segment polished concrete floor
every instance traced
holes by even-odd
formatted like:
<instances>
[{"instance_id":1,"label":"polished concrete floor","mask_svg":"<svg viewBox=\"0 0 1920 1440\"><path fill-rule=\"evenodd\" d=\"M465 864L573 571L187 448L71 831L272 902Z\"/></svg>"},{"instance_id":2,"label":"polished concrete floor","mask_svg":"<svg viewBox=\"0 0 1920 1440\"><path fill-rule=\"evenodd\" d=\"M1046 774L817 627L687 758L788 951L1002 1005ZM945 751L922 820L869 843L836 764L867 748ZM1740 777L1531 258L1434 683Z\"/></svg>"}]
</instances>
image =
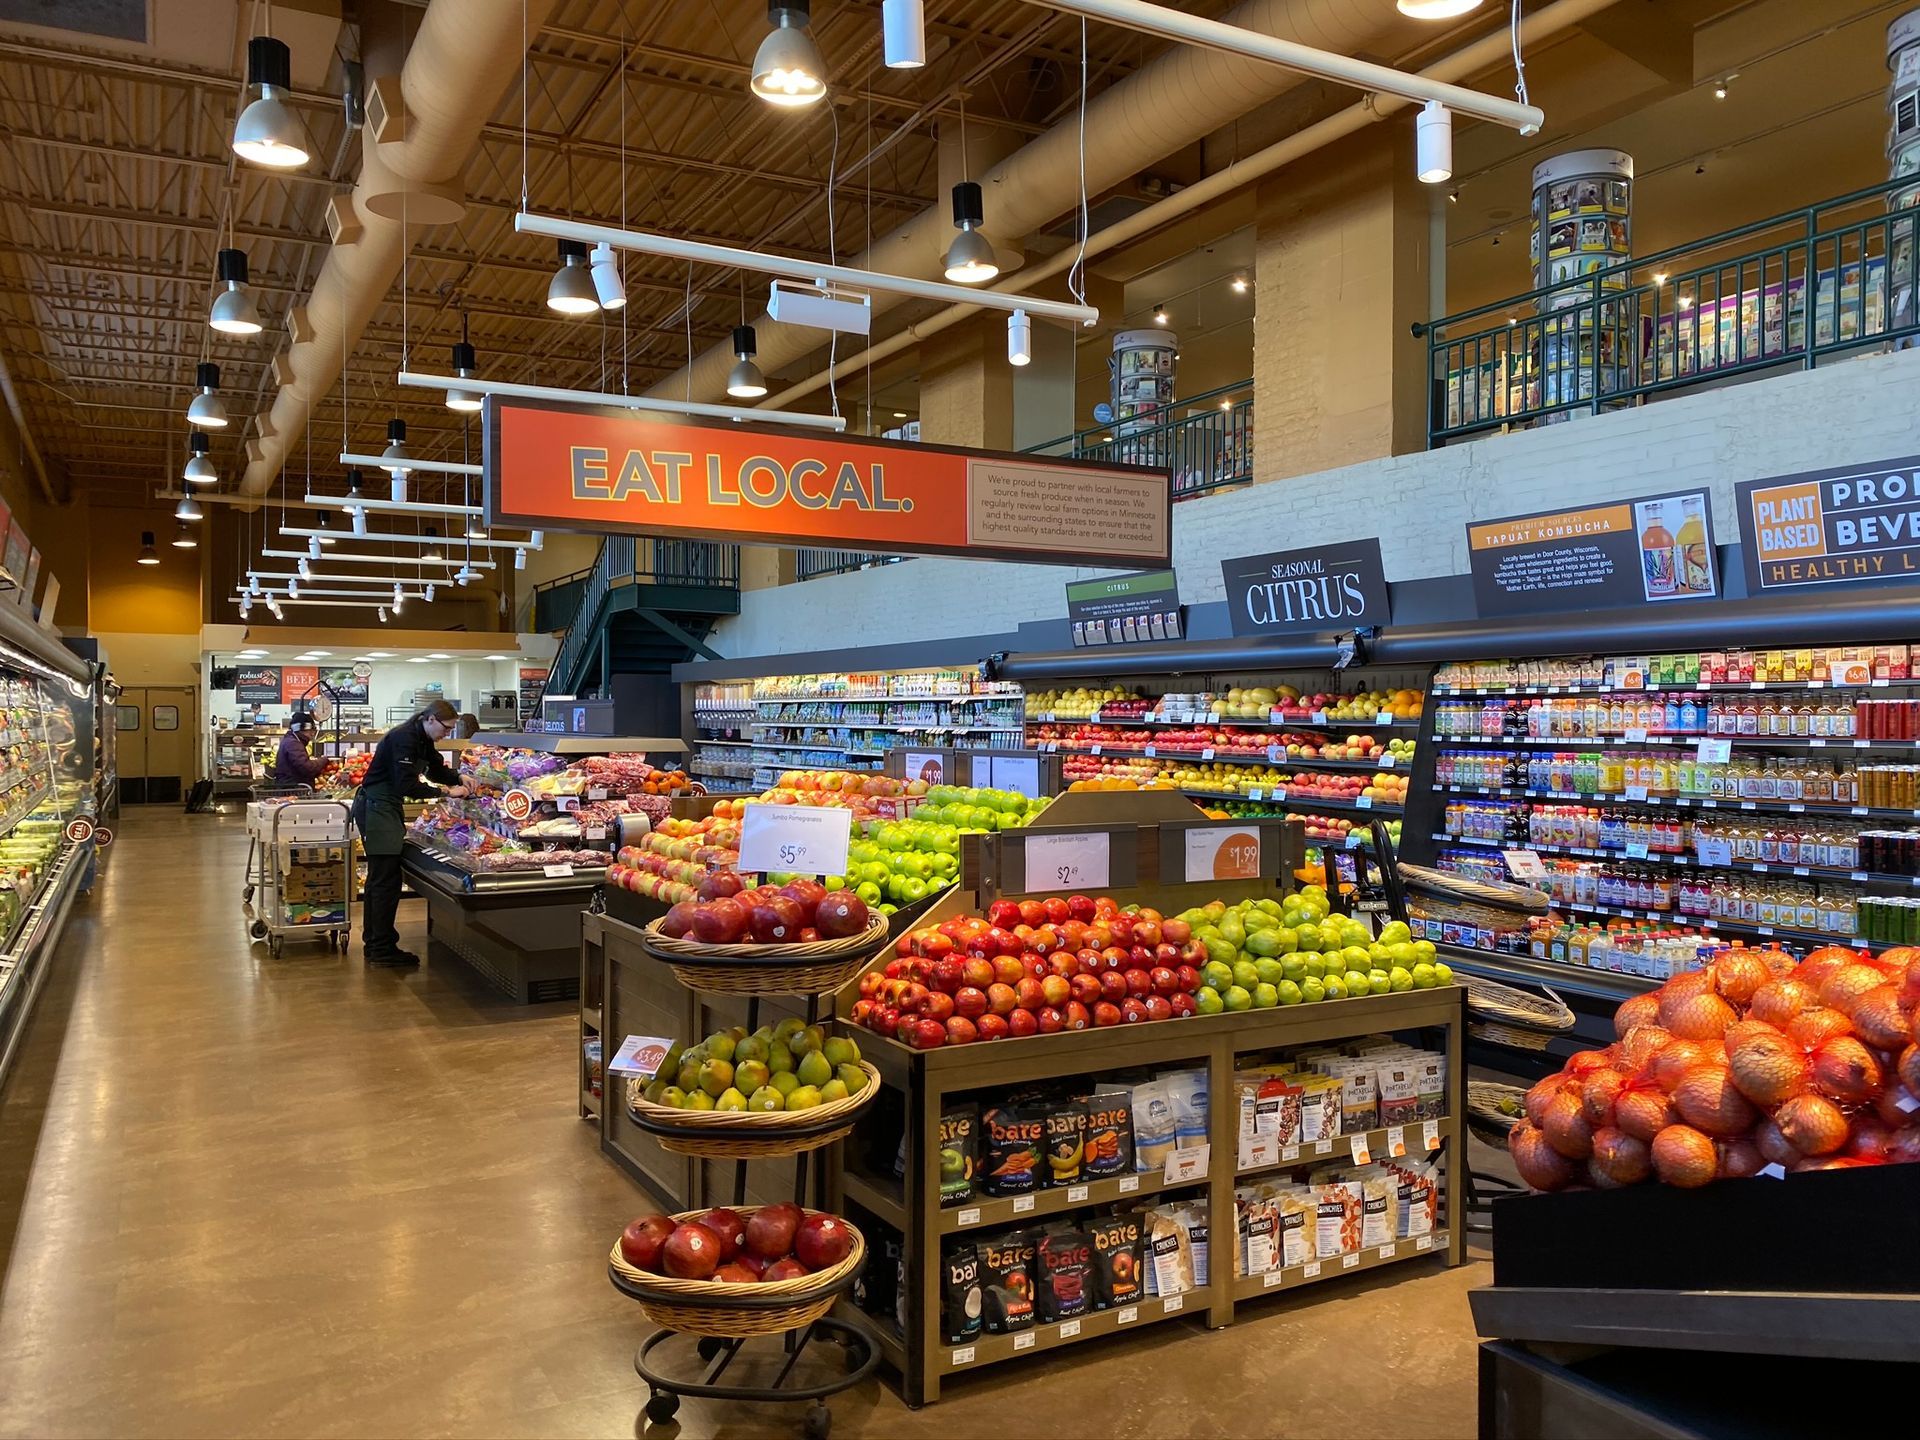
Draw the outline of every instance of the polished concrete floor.
<instances>
[{"instance_id":1,"label":"polished concrete floor","mask_svg":"<svg viewBox=\"0 0 1920 1440\"><path fill-rule=\"evenodd\" d=\"M650 1208L575 1117L572 1007L513 1007L456 965L396 975L320 947L293 948L277 961L246 942L239 898L246 843L241 821L160 810L127 814L101 884L76 908L0 1115L0 1436L638 1436L645 1396L630 1367L643 1318L605 1282L604 1253L626 1218ZM1465 1293L1488 1269L1425 1262L1331 1284L1220 1332L1174 1323L981 1373L917 1414L877 1379L834 1400L836 1436L1466 1437L1474 1432L1474 1343ZM677 1418L681 1436L796 1436L801 1412L688 1403ZM418 902L403 908L403 943L424 950Z\"/></svg>"}]
</instances>

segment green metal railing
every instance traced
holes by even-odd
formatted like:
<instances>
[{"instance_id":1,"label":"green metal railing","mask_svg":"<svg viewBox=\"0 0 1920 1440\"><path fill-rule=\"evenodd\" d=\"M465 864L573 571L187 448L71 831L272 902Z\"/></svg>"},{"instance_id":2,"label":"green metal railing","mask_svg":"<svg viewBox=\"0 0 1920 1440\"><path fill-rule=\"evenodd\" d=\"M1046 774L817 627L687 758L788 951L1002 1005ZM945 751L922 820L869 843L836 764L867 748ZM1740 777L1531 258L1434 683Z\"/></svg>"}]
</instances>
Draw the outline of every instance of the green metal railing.
<instances>
[{"instance_id":1,"label":"green metal railing","mask_svg":"<svg viewBox=\"0 0 1920 1440\"><path fill-rule=\"evenodd\" d=\"M1806 367L1920 334L1915 301L1917 178L1909 176L1648 256L1622 261L1592 273L1435 321L1422 329L1429 347L1429 445L1563 417L1632 406L1692 387Z\"/></svg>"},{"instance_id":2,"label":"green metal railing","mask_svg":"<svg viewBox=\"0 0 1920 1440\"><path fill-rule=\"evenodd\" d=\"M1174 401L1168 408L1169 418L1155 425L1093 426L1030 448L1029 453L1165 468L1172 473L1172 498L1177 501L1252 482L1253 412L1252 384L1250 380Z\"/></svg>"}]
</instances>

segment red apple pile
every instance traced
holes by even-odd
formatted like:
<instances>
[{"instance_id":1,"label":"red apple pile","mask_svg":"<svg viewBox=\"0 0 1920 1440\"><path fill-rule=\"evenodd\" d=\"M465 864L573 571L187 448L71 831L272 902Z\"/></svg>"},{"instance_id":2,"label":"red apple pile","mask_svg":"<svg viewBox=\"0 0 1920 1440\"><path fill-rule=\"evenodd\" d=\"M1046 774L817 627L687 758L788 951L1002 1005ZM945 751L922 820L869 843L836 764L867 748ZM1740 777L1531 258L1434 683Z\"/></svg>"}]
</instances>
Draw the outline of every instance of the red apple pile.
<instances>
[{"instance_id":1,"label":"red apple pile","mask_svg":"<svg viewBox=\"0 0 1920 1440\"><path fill-rule=\"evenodd\" d=\"M619 1241L622 1257L637 1270L677 1279L749 1284L795 1279L829 1269L845 1260L853 1249L854 1233L837 1215L806 1211L796 1204L785 1202L759 1208L746 1218L729 1208L715 1208L680 1222L659 1213L639 1217L628 1224Z\"/></svg>"},{"instance_id":2,"label":"red apple pile","mask_svg":"<svg viewBox=\"0 0 1920 1440\"><path fill-rule=\"evenodd\" d=\"M855 937L864 934L871 923L868 905L850 890L830 891L814 879L800 878L778 887L747 887L736 873L728 871L711 873L700 885L699 898L674 904L660 923L660 933L670 938L689 938L701 944L754 944L771 946Z\"/></svg>"},{"instance_id":3,"label":"red apple pile","mask_svg":"<svg viewBox=\"0 0 1920 1440\"><path fill-rule=\"evenodd\" d=\"M1196 1013L1195 995L1208 954L1187 923L1146 907L1121 908L1113 899L1076 896L994 901L983 916L961 915L900 937L884 969L864 976L849 1017L856 1023L919 1049L1186 1017Z\"/></svg>"},{"instance_id":4,"label":"red apple pile","mask_svg":"<svg viewBox=\"0 0 1920 1440\"><path fill-rule=\"evenodd\" d=\"M1685 1189L1755 1174L1770 1165L1790 1172L1920 1161L1920 948L1902 947L1875 956L1826 945L1798 962L1780 950L1734 950L1618 1007L1613 1046L1574 1054L1562 1071L1535 1084L1525 1097L1526 1118L1509 1132L1509 1147L1523 1181L1541 1192L1585 1185L1612 1189L1653 1179Z\"/></svg>"}]
</instances>

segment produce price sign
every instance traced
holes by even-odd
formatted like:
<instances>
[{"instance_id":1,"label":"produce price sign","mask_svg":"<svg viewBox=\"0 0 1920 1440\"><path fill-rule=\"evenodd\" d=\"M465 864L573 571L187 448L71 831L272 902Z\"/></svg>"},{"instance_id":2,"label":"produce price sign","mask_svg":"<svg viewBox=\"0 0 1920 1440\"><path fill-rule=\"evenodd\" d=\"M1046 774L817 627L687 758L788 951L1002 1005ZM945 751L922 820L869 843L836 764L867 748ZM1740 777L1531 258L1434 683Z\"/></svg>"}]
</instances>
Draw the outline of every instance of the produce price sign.
<instances>
[{"instance_id":1,"label":"produce price sign","mask_svg":"<svg viewBox=\"0 0 1920 1440\"><path fill-rule=\"evenodd\" d=\"M1478 612L1483 616L1608 607L1715 597L1718 593L1708 492L1698 490L1653 496L1577 510L1549 512L1468 523L1467 527L1473 588Z\"/></svg>"},{"instance_id":2,"label":"produce price sign","mask_svg":"<svg viewBox=\"0 0 1920 1440\"><path fill-rule=\"evenodd\" d=\"M1164 566L1170 563L1170 475L1162 470L773 428L673 419L618 408L489 398L484 404L486 504L490 523L550 529L786 544L1085 566Z\"/></svg>"},{"instance_id":3,"label":"produce price sign","mask_svg":"<svg viewBox=\"0 0 1920 1440\"><path fill-rule=\"evenodd\" d=\"M1743 550L1749 591L1754 595L1840 584L1879 584L1920 579L1920 455L1867 466L1852 466L1740 483L1735 489L1744 538Z\"/></svg>"},{"instance_id":4,"label":"produce price sign","mask_svg":"<svg viewBox=\"0 0 1920 1440\"><path fill-rule=\"evenodd\" d=\"M1390 603L1378 539L1365 540L1224 560L1222 569L1233 634L1243 636L1384 624L1390 619Z\"/></svg>"},{"instance_id":5,"label":"produce price sign","mask_svg":"<svg viewBox=\"0 0 1920 1440\"><path fill-rule=\"evenodd\" d=\"M1082 647L1179 639L1182 635L1182 608L1179 602L1176 575L1171 569L1068 583L1066 593L1073 646Z\"/></svg>"},{"instance_id":6,"label":"produce price sign","mask_svg":"<svg viewBox=\"0 0 1920 1440\"><path fill-rule=\"evenodd\" d=\"M842 808L749 804L742 816L739 869L746 872L838 876L846 873L852 811Z\"/></svg>"}]
</instances>

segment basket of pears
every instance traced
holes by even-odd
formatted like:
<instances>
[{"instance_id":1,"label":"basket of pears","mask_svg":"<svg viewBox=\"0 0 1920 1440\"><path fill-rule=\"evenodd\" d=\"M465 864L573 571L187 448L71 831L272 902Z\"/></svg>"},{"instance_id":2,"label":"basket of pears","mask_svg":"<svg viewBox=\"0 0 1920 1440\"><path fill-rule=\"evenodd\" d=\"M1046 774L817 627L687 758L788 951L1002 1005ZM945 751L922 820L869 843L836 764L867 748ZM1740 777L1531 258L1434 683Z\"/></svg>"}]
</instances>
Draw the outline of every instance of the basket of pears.
<instances>
[{"instance_id":1,"label":"basket of pears","mask_svg":"<svg viewBox=\"0 0 1920 1440\"><path fill-rule=\"evenodd\" d=\"M795 1154L821 1147L847 1135L860 1111L873 1101L878 1089L878 1071L862 1057L855 1041L793 1016L751 1032L741 1025L717 1032L691 1047L673 1046L651 1079L635 1075L628 1082L627 1107L630 1118L670 1152L719 1159L760 1159Z\"/></svg>"}]
</instances>

